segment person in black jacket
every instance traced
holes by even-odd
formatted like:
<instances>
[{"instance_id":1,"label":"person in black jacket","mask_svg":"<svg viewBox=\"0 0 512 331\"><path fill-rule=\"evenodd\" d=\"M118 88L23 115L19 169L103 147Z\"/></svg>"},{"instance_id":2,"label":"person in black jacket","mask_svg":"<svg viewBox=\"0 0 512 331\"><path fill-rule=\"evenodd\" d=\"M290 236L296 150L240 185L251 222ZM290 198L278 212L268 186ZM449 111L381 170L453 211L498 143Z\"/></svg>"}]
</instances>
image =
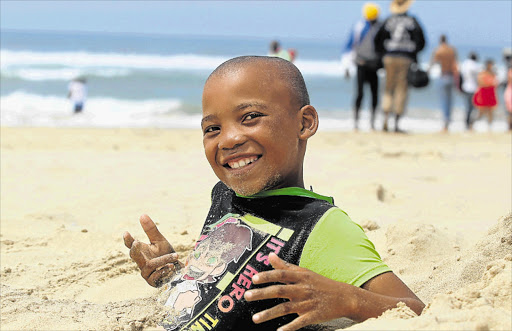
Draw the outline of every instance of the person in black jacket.
<instances>
[{"instance_id":1,"label":"person in black jacket","mask_svg":"<svg viewBox=\"0 0 512 331\"><path fill-rule=\"evenodd\" d=\"M386 74L385 90L382 101L382 109L384 113L384 119L383 130L388 132L388 118L391 111L395 112L395 132L403 132L399 127L399 120L403 113L406 107L408 91L407 72L411 64L417 61L417 53L423 49L425 45L424 33L422 28L415 17L408 15L407 11L414 0L393 0L390 6L391 16L386 19L377 33L374 40L375 46L375 50L384 54L383 62Z\"/></svg>"}]
</instances>

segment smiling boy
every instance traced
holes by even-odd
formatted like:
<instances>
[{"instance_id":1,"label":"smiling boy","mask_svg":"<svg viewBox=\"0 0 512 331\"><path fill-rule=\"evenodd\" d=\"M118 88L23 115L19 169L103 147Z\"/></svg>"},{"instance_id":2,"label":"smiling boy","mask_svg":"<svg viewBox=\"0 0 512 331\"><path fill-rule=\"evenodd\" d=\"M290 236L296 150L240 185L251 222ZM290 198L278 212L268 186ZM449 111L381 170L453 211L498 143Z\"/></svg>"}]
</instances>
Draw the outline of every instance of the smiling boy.
<instances>
[{"instance_id":1,"label":"smiling boy","mask_svg":"<svg viewBox=\"0 0 512 331\"><path fill-rule=\"evenodd\" d=\"M345 316L358 322L378 315L402 301L419 314L425 306L414 294L383 262L361 228L340 209L334 206L332 199L304 189L303 164L308 139L317 132L319 115L311 104L302 75L292 63L278 58L249 56L231 59L218 67L206 81L203 93L203 143L207 159L220 181L212 190L212 203L195 250L205 246L200 243L223 232L222 240L209 240L208 251L234 249L242 245L241 255L234 259L219 260L217 256L214 263L222 263L223 269L208 281L195 282L192 292L190 303L186 311L174 304L167 304L168 315L162 324L167 330L273 330L293 330ZM191 259L200 257L191 252L186 266L182 265L172 247L148 216L143 215L140 222L150 241L150 245L137 241L128 233L124 234L125 245L130 249L130 255L138 265L144 278L153 286L166 282L167 291L171 292L174 285L190 273ZM242 237L228 229L236 227L251 230Z\"/></svg>"}]
</instances>

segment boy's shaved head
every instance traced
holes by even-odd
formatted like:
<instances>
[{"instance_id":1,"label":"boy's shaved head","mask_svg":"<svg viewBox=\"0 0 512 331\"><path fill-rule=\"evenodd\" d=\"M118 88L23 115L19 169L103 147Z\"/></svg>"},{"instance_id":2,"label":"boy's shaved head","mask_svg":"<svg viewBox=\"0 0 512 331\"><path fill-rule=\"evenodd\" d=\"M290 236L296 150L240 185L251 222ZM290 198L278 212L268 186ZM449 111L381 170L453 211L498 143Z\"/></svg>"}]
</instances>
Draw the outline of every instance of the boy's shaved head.
<instances>
[{"instance_id":1,"label":"boy's shaved head","mask_svg":"<svg viewBox=\"0 0 512 331\"><path fill-rule=\"evenodd\" d=\"M277 77L288 85L293 97L299 108L310 104L309 95L302 75L296 66L292 63L286 60L277 57L257 56L241 56L229 60L223 63L219 66L211 73L206 82L215 77L223 76L237 72L248 65L257 64L266 64L275 69L271 73L269 70L268 74Z\"/></svg>"},{"instance_id":2,"label":"boy's shaved head","mask_svg":"<svg viewBox=\"0 0 512 331\"><path fill-rule=\"evenodd\" d=\"M303 187L303 162L308 138L314 134L318 126L318 115L313 106L309 105L309 98L303 77L297 68L290 62L276 57L244 56L229 60L220 65L209 77L205 84L202 97L203 117L201 122L205 155L218 178L240 195L248 196L266 190L287 187Z\"/></svg>"}]
</instances>

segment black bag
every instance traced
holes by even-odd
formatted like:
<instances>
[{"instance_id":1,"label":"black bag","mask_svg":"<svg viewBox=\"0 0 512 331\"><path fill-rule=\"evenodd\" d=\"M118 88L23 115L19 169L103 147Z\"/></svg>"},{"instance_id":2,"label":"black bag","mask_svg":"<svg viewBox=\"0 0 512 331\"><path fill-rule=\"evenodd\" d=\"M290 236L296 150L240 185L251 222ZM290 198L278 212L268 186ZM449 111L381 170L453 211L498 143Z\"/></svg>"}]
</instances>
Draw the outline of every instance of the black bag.
<instances>
[{"instance_id":1,"label":"black bag","mask_svg":"<svg viewBox=\"0 0 512 331\"><path fill-rule=\"evenodd\" d=\"M420 88L428 86L429 82L429 78L428 73L420 69L417 63L413 62L410 66L408 70L407 77L408 84L416 88Z\"/></svg>"}]
</instances>

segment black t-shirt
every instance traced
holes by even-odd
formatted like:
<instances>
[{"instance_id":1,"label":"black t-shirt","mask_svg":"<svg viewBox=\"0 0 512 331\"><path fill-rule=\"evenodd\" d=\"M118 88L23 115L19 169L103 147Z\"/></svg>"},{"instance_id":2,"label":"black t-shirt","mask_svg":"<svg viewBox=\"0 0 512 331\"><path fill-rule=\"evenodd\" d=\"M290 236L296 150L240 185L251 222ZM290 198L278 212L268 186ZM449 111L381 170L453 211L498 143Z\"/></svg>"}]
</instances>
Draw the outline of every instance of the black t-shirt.
<instances>
[{"instance_id":1,"label":"black t-shirt","mask_svg":"<svg viewBox=\"0 0 512 331\"><path fill-rule=\"evenodd\" d=\"M285 301L285 299L274 299L252 302L247 302L243 296L246 290L258 287L252 283L252 275L272 268L268 260L269 253L274 252L288 262L298 265L305 242L318 221L326 211L333 207L332 202L310 197L281 195L262 198L253 198L239 197L220 181L212 190L212 204L194 251L190 254L187 265L172 281L165 285L163 298L169 311L162 325L168 330L274 330L296 318L296 314L289 315L259 324L253 324L252 315Z\"/></svg>"}]
</instances>

